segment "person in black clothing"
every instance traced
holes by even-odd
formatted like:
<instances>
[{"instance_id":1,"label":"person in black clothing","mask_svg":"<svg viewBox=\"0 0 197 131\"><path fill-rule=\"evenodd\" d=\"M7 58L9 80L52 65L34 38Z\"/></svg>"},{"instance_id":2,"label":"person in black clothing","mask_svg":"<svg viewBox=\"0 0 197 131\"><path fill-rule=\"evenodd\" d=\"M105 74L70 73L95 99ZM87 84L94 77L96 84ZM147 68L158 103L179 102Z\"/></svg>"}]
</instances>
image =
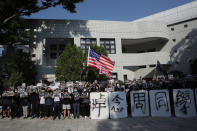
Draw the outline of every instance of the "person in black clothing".
<instances>
[{"instance_id":1,"label":"person in black clothing","mask_svg":"<svg viewBox=\"0 0 197 131\"><path fill-rule=\"evenodd\" d=\"M73 98L73 108L74 118L77 118L75 117L79 118L80 110L80 95L77 89L77 87L74 87Z\"/></svg>"},{"instance_id":2,"label":"person in black clothing","mask_svg":"<svg viewBox=\"0 0 197 131\"><path fill-rule=\"evenodd\" d=\"M100 86L97 81L96 79L91 85L91 92L100 92L101 91Z\"/></svg>"},{"instance_id":3,"label":"person in black clothing","mask_svg":"<svg viewBox=\"0 0 197 131\"><path fill-rule=\"evenodd\" d=\"M68 88L65 88L63 93L62 94L61 98L62 96L62 108L64 112L64 120L66 116L67 113L69 119L70 119L70 115L71 103L71 96L69 92L68 93Z\"/></svg>"},{"instance_id":4,"label":"person in black clothing","mask_svg":"<svg viewBox=\"0 0 197 131\"><path fill-rule=\"evenodd\" d=\"M2 95L2 118L7 117L5 116L10 117L10 106L9 102L10 102L9 98L8 93L7 91L4 91Z\"/></svg>"},{"instance_id":5,"label":"person in black clothing","mask_svg":"<svg viewBox=\"0 0 197 131\"><path fill-rule=\"evenodd\" d=\"M16 89L13 91L12 91L8 94L10 98L10 102L11 114L11 118L13 119L17 116L18 110L18 106L17 101L18 97L17 99L18 95L18 90Z\"/></svg>"},{"instance_id":6,"label":"person in black clothing","mask_svg":"<svg viewBox=\"0 0 197 131\"><path fill-rule=\"evenodd\" d=\"M60 113L61 109L61 105L60 101L61 97L61 93L57 88L53 93L54 105L53 103L54 115L54 121L58 115L59 120L61 117L61 111Z\"/></svg>"},{"instance_id":7,"label":"person in black clothing","mask_svg":"<svg viewBox=\"0 0 197 131\"><path fill-rule=\"evenodd\" d=\"M45 111L45 91L44 87L42 87L39 92L40 103L39 108L40 114L40 118L43 118L45 114L44 115Z\"/></svg>"},{"instance_id":8,"label":"person in black clothing","mask_svg":"<svg viewBox=\"0 0 197 131\"><path fill-rule=\"evenodd\" d=\"M53 119L53 102L54 102L52 97L53 95L53 91L49 88L48 87L45 93L45 116L44 120L45 120L49 119L47 118L51 116L52 121Z\"/></svg>"},{"instance_id":9,"label":"person in black clothing","mask_svg":"<svg viewBox=\"0 0 197 131\"><path fill-rule=\"evenodd\" d=\"M31 93L31 98L32 112L32 118L39 117L39 96L38 89L36 88L32 90L34 91Z\"/></svg>"},{"instance_id":10,"label":"person in black clothing","mask_svg":"<svg viewBox=\"0 0 197 131\"><path fill-rule=\"evenodd\" d=\"M81 105L80 103L81 107L81 115L86 118L87 118L88 115L89 117L89 108L90 110L89 101L89 94L86 88L84 88L82 93L81 94Z\"/></svg>"}]
</instances>

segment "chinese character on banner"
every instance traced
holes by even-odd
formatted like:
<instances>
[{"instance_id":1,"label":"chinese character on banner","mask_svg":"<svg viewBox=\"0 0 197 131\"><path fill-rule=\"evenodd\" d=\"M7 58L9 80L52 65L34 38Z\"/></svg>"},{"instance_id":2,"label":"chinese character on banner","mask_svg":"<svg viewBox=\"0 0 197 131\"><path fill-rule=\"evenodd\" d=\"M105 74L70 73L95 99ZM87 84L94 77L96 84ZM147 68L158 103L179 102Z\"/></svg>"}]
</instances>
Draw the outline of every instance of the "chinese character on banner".
<instances>
[{"instance_id":1,"label":"chinese character on banner","mask_svg":"<svg viewBox=\"0 0 197 131\"><path fill-rule=\"evenodd\" d=\"M174 102L175 116L180 117L196 117L195 101L194 100L194 93L192 89L173 89L173 96Z\"/></svg>"}]
</instances>

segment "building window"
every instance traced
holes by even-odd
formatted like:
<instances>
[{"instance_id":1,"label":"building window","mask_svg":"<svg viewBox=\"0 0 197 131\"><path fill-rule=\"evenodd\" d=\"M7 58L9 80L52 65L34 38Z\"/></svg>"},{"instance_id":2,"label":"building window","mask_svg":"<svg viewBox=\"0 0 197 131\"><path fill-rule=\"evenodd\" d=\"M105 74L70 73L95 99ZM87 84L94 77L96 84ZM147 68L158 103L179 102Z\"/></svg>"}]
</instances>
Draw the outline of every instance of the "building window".
<instances>
[{"instance_id":1,"label":"building window","mask_svg":"<svg viewBox=\"0 0 197 131\"><path fill-rule=\"evenodd\" d=\"M113 79L117 80L118 78L118 77L117 73L112 73L112 79Z\"/></svg>"},{"instance_id":2,"label":"building window","mask_svg":"<svg viewBox=\"0 0 197 131\"><path fill-rule=\"evenodd\" d=\"M171 31L174 31L174 28L171 28Z\"/></svg>"},{"instance_id":3,"label":"building window","mask_svg":"<svg viewBox=\"0 0 197 131\"><path fill-rule=\"evenodd\" d=\"M154 65L149 65L149 67L156 67L155 63Z\"/></svg>"},{"instance_id":4,"label":"building window","mask_svg":"<svg viewBox=\"0 0 197 131\"><path fill-rule=\"evenodd\" d=\"M100 46L105 48L108 54L116 54L116 50L115 39L107 39L101 38L100 41Z\"/></svg>"},{"instance_id":5,"label":"building window","mask_svg":"<svg viewBox=\"0 0 197 131\"><path fill-rule=\"evenodd\" d=\"M50 45L50 50L56 51L57 49L57 45L53 44Z\"/></svg>"},{"instance_id":6,"label":"building window","mask_svg":"<svg viewBox=\"0 0 197 131\"><path fill-rule=\"evenodd\" d=\"M146 51L140 50L142 51L137 51L137 53L144 53Z\"/></svg>"},{"instance_id":7,"label":"building window","mask_svg":"<svg viewBox=\"0 0 197 131\"><path fill-rule=\"evenodd\" d=\"M124 81L128 80L127 79L127 75L126 74L122 77L124 77Z\"/></svg>"},{"instance_id":8,"label":"building window","mask_svg":"<svg viewBox=\"0 0 197 131\"><path fill-rule=\"evenodd\" d=\"M185 23L184 28L187 28L189 26L186 24Z\"/></svg>"},{"instance_id":9,"label":"building window","mask_svg":"<svg viewBox=\"0 0 197 131\"><path fill-rule=\"evenodd\" d=\"M64 44L60 44L59 47L59 51L63 51L66 45Z\"/></svg>"},{"instance_id":10,"label":"building window","mask_svg":"<svg viewBox=\"0 0 197 131\"><path fill-rule=\"evenodd\" d=\"M176 39L172 39L173 42L176 42Z\"/></svg>"},{"instance_id":11,"label":"building window","mask_svg":"<svg viewBox=\"0 0 197 131\"><path fill-rule=\"evenodd\" d=\"M32 57L36 57L36 54L32 54Z\"/></svg>"},{"instance_id":12,"label":"building window","mask_svg":"<svg viewBox=\"0 0 197 131\"><path fill-rule=\"evenodd\" d=\"M138 66L138 68L146 68L146 65L141 65L143 66Z\"/></svg>"},{"instance_id":13,"label":"building window","mask_svg":"<svg viewBox=\"0 0 197 131\"><path fill-rule=\"evenodd\" d=\"M91 45L96 46L97 44L96 38L82 38L80 39L81 49L84 50L88 50L89 46Z\"/></svg>"},{"instance_id":14,"label":"building window","mask_svg":"<svg viewBox=\"0 0 197 131\"><path fill-rule=\"evenodd\" d=\"M155 52L157 50L154 48L150 49L148 49L147 52Z\"/></svg>"},{"instance_id":15,"label":"building window","mask_svg":"<svg viewBox=\"0 0 197 131\"><path fill-rule=\"evenodd\" d=\"M52 59L56 59L57 58L56 53L50 53L50 58Z\"/></svg>"},{"instance_id":16,"label":"building window","mask_svg":"<svg viewBox=\"0 0 197 131\"><path fill-rule=\"evenodd\" d=\"M18 54L19 53L22 53L23 51L23 49L17 49Z\"/></svg>"}]
</instances>

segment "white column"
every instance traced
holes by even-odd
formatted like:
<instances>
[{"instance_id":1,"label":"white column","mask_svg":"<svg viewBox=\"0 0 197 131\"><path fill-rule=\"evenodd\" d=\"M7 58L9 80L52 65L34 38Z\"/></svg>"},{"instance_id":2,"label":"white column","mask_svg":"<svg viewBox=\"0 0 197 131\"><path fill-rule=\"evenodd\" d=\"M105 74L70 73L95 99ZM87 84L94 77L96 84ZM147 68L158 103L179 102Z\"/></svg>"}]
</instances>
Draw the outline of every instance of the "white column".
<instances>
[{"instance_id":1,"label":"white column","mask_svg":"<svg viewBox=\"0 0 197 131\"><path fill-rule=\"evenodd\" d=\"M74 44L78 46L79 48L80 46L80 37L74 37Z\"/></svg>"}]
</instances>

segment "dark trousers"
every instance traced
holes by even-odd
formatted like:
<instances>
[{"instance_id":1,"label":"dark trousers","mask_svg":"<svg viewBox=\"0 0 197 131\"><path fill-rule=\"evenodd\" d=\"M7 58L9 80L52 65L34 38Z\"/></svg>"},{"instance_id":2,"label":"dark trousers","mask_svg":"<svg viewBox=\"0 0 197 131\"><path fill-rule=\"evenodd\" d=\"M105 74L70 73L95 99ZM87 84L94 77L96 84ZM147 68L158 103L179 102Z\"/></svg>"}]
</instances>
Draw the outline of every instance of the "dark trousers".
<instances>
[{"instance_id":1,"label":"dark trousers","mask_svg":"<svg viewBox=\"0 0 197 131\"><path fill-rule=\"evenodd\" d=\"M54 117L55 119L58 115L59 120L61 115L60 113L62 112L60 112L61 108L61 106L60 102L54 102L54 106L53 104L54 108Z\"/></svg>"},{"instance_id":2,"label":"dark trousers","mask_svg":"<svg viewBox=\"0 0 197 131\"><path fill-rule=\"evenodd\" d=\"M32 116L37 116L38 118L39 114L39 104L37 103L32 103Z\"/></svg>"},{"instance_id":3,"label":"dark trousers","mask_svg":"<svg viewBox=\"0 0 197 131\"><path fill-rule=\"evenodd\" d=\"M84 116L89 116L89 112L90 106L89 108L89 103L81 103L81 115Z\"/></svg>"},{"instance_id":4,"label":"dark trousers","mask_svg":"<svg viewBox=\"0 0 197 131\"><path fill-rule=\"evenodd\" d=\"M11 117L13 118L17 116L18 110L18 105L15 103L14 103L10 106L11 108Z\"/></svg>"},{"instance_id":5,"label":"dark trousers","mask_svg":"<svg viewBox=\"0 0 197 131\"><path fill-rule=\"evenodd\" d=\"M45 104L40 104L39 107L40 111L39 109L41 117L44 117L45 113L44 115L45 111Z\"/></svg>"},{"instance_id":6,"label":"dark trousers","mask_svg":"<svg viewBox=\"0 0 197 131\"><path fill-rule=\"evenodd\" d=\"M74 117L79 117L80 108L80 104L77 102L78 103L73 103L73 112L74 110L73 114L74 112Z\"/></svg>"},{"instance_id":7,"label":"dark trousers","mask_svg":"<svg viewBox=\"0 0 197 131\"><path fill-rule=\"evenodd\" d=\"M45 105L45 116L48 117L53 115L53 105Z\"/></svg>"}]
</instances>

